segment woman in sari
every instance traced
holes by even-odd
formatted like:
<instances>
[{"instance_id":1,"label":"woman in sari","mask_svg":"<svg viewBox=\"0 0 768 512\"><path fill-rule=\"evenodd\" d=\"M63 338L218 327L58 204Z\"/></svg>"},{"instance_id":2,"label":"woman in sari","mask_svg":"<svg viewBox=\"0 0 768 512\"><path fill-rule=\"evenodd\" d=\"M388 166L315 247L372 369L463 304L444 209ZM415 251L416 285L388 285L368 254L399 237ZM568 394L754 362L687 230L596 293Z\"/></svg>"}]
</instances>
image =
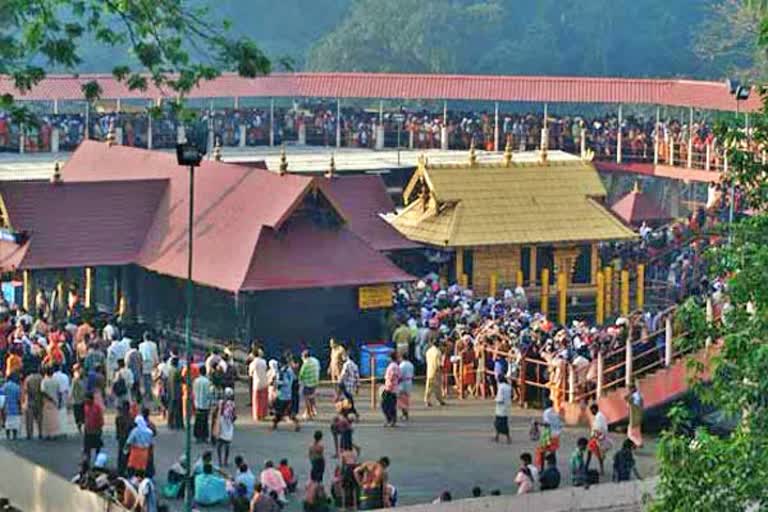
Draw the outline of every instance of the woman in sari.
<instances>
[{"instance_id":1,"label":"woman in sari","mask_svg":"<svg viewBox=\"0 0 768 512\"><path fill-rule=\"evenodd\" d=\"M199 367L193 360L187 362L187 365L182 369L181 374L182 404L182 412L185 419L188 417L187 405L188 401L187 398L189 393L189 402L192 409L189 413L189 417L194 417L195 412L194 407L194 394L193 389L187 389L187 371L191 372L190 382L194 382L196 378L200 376Z\"/></svg>"},{"instance_id":2,"label":"woman in sari","mask_svg":"<svg viewBox=\"0 0 768 512\"><path fill-rule=\"evenodd\" d=\"M181 375L178 369L178 361L175 357L170 360L170 368L168 373L166 394L167 392L167 412L168 428L172 430L179 430L183 428L184 422L182 404L182 394Z\"/></svg>"},{"instance_id":3,"label":"woman in sari","mask_svg":"<svg viewBox=\"0 0 768 512\"><path fill-rule=\"evenodd\" d=\"M140 470L143 474L147 470L149 463L153 437L153 433L147 424L145 418L141 415L137 415L134 420L135 425L129 434L124 447L124 452L128 454L127 467L130 474L135 474Z\"/></svg>"},{"instance_id":4,"label":"woman in sari","mask_svg":"<svg viewBox=\"0 0 768 512\"><path fill-rule=\"evenodd\" d=\"M269 409L272 409L278 393L279 367L277 360L271 359L268 364L269 368L267 372L268 392L267 401L268 399Z\"/></svg>"},{"instance_id":5,"label":"woman in sari","mask_svg":"<svg viewBox=\"0 0 768 512\"><path fill-rule=\"evenodd\" d=\"M629 423L627 432L627 436L634 444L638 448L642 447L643 443L642 431L643 407L643 398L635 383L633 384L625 398L629 408Z\"/></svg>"},{"instance_id":6,"label":"woman in sari","mask_svg":"<svg viewBox=\"0 0 768 512\"><path fill-rule=\"evenodd\" d=\"M59 383L53 376L54 371L50 366L45 369L44 377L41 383L41 390L43 398L42 421L42 434L45 439L51 439L59 435L60 431L59 412L58 408L59 400Z\"/></svg>"}]
</instances>

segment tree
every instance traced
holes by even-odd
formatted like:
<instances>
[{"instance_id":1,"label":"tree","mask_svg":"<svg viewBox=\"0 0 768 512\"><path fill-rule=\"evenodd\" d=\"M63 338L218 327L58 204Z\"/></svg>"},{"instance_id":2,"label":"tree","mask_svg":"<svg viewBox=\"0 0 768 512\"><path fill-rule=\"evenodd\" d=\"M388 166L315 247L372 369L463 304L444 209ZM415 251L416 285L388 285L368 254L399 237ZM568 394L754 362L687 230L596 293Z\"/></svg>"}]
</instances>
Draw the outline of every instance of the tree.
<instances>
[{"instance_id":1,"label":"tree","mask_svg":"<svg viewBox=\"0 0 768 512\"><path fill-rule=\"evenodd\" d=\"M247 78L271 71L270 61L250 39L229 37L229 21L213 19L208 9L184 0L4 0L0 6L0 74L12 77L18 90L24 93L46 76L46 69L61 68L75 72L82 61L81 48L90 41L122 51L112 66L112 74L133 89L145 90L150 84L166 92L170 98L182 98L202 81L214 78L224 70L232 70ZM97 98L101 91L97 81L83 85L84 97L89 100ZM17 116L25 116L25 110L14 105L13 96L7 95L0 100L0 108L12 108Z\"/></svg>"},{"instance_id":2,"label":"tree","mask_svg":"<svg viewBox=\"0 0 768 512\"><path fill-rule=\"evenodd\" d=\"M723 179L726 191L733 187L749 208L758 213L733 225L731 243L713 250L709 254L712 275L727 276L727 308L721 325L710 326L701 322L703 305L696 305L698 312L687 310L685 316L698 318L684 342L701 347L707 338L722 340L719 354L710 361L710 383L696 382L694 389L701 400L737 420L735 430L725 437L716 437L699 428L692 436L686 431L687 411L679 406L671 410L672 427L662 435L659 447L660 478L653 510L657 512L699 511L706 512L764 510L768 508L768 401L768 275L768 213L768 183L765 178L768 168L747 146L760 147L768 142L768 97L764 96L763 112L752 116L752 129L747 142L745 130L735 124L720 126L718 138L725 141L729 158L729 172ZM691 363L691 374L694 378L704 369L703 364ZM723 236L730 233L725 227Z\"/></svg>"}]
</instances>

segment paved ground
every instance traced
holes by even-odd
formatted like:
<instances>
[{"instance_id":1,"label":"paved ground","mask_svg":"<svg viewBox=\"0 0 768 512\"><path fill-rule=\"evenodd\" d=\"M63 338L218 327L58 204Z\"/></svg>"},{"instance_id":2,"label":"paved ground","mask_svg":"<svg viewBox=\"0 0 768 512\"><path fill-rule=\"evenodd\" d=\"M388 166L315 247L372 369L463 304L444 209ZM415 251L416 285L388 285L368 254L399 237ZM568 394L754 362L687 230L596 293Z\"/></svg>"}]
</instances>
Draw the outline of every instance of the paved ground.
<instances>
[{"instance_id":1,"label":"paved ground","mask_svg":"<svg viewBox=\"0 0 768 512\"><path fill-rule=\"evenodd\" d=\"M366 393L358 398L363 421L355 429L355 442L363 448L362 459L374 459L386 454L392 459L391 480L399 489L401 504L413 504L429 502L443 490L450 490L455 497L467 497L476 484L486 492L497 488L504 494L514 494L515 488L513 482L520 453L534 450L528 434L531 419L538 411L514 409L510 422L513 444L495 444L491 441L493 405L491 401L467 400L451 400L447 407L426 409L422 404L414 408L411 422L396 429L382 429L382 418L379 412L370 411ZM240 408L232 454L243 454L251 467L260 467L266 459L288 458L298 474L300 482L306 481L309 472L306 451L314 431L320 428L326 435L326 450L331 452L332 443L328 426L331 412L328 399L321 401L321 420L303 425L302 431L296 434L286 425L277 432L271 433L266 425L254 425L245 406ZM76 472L80 448L80 437L71 436L66 440L53 442L21 441L6 444L15 452L68 478ZM156 444L156 462L161 484L167 469L183 450L183 434L168 431L162 426ZM563 435L559 461L565 482L570 482L566 467L568 455L574 448L577 437L585 434L585 429L568 429ZM637 455L641 473L645 476L654 473L655 463L653 457L655 442L650 441ZM113 428L104 435L112 458L116 449ZM286 512L300 511L299 500L294 497ZM329 461L325 477L328 486L334 465L333 461ZM171 510L181 510L181 502L174 502ZM196 455L206 446L194 445ZM113 425L111 416L106 423ZM623 438L616 434L617 442Z\"/></svg>"}]
</instances>

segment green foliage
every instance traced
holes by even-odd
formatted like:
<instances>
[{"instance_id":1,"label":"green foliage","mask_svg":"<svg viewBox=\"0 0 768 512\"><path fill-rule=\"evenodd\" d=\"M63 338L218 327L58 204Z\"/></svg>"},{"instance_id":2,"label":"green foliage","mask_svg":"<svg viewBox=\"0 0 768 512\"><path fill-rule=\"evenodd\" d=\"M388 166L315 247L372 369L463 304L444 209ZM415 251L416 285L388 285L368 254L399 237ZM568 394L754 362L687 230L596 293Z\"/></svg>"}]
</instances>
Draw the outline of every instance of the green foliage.
<instances>
[{"instance_id":1,"label":"green foliage","mask_svg":"<svg viewBox=\"0 0 768 512\"><path fill-rule=\"evenodd\" d=\"M719 127L720 135L729 149L729 173L723 180L738 189L748 205L760 213L734 224L730 243L709 253L713 275L727 276L726 312L721 327L711 328L705 320L703 306L691 300L681 307L676 320L689 331L682 343L691 348L702 347L707 337L721 341L719 354L711 359L709 367L710 382L706 385L697 380L694 389L703 403L713 406L729 417L741 418L731 435L719 439L700 429L691 437L683 427L687 421L685 411L678 407L671 411L672 428L663 434L659 447L660 477L656 500L652 507L653 512L685 512L693 510L704 512L766 510L768 503L768 409L768 250L768 216L764 213L768 203L764 178L768 168L750 152L745 151L745 133L736 125ZM768 134L768 100L762 112L756 117L751 138L763 142ZM706 366L693 362L690 367L692 377L700 375Z\"/></svg>"},{"instance_id":2,"label":"green foliage","mask_svg":"<svg viewBox=\"0 0 768 512\"><path fill-rule=\"evenodd\" d=\"M225 31L227 24L220 22L206 8L185 0L4 0L0 5L0 74L11 75L19 91L26 92L45 76L45 68L76 71L82 62L81 48L84 42L93 41L114 49L111 65L115 78L126 83L130 89L146 89L150 82L171 97L181 98L203 80L210 80L226 70L237 71L241 76L252 77L271 71L271 62L250 39L233 37ZM83 86L84 97L88 100L97 99L102 89L95 81ZM11 97L4 97L0 106L14 108ZM15 106L14 115L24 116L23 110Z\"/></svg>"}]
</instances>

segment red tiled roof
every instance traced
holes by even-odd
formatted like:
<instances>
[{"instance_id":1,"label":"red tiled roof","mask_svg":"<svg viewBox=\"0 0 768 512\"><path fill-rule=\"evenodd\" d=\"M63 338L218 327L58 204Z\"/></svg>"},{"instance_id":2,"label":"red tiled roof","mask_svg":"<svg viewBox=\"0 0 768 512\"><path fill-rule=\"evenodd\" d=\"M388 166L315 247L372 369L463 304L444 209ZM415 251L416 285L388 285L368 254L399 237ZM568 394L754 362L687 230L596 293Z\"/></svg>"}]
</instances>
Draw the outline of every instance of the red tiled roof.
<instances>
[{"instance_id":1,"label":"red tiled roof","mask_svg":"<svg viewBox=\"0 0 768 512\"><path fill-rule=\"evenodd\" d=\"M644 221L657 221L668 220L672 218L670 214L653 198L648 194L636 189L635 189L624 196L611 206L612 211L628 224L636 225L640 224Z\"/></svg>"},{"instance_id":2,"label":"red tiled roof","mask_svg":"<svg viewBox=\"0 0 768 512\"><path fill-rule=\"evenodd\" d=\"M387 251L420 248L420 245L407 239L378 215L395 211L395 206L387 192L386 187L381 177L376 175L346 175L330 179L323 177L315 177L315 183L341 212L347 220L349 229L375 249L381 251Z\"/></svg>"},{"instance_id":3,"label":"red tiled roof","mask_svg":"<svg viewBox=\"0 0 768 512\"><path fill-rule=\"evenodd\" d=\"M280 176L267 171L214 161L204 160L199 168L195 169L195 202L193 276L195 282L230 291L239 290L249 266L261 226L278 228L308 191L312 178L290 175ZM151 225L144 244L135 263L159 273L184 278L187 271L187 226L189 183L189 170L177 165L176 155L120 146L109 147L101 142L85 141L61 170L65 181L99 181L119 179L169 178L168 190Z\"/></svg>"},{"instance_id":4,"label":"red tiled roof","mask_svg":"<svg viewBox=\"0 0 768 512\"><path fill-rule=\"evenodd\" d=\"M334 230L314 228L309 219L290 219L278 233L268 228L262 229L254 256L242 286L243 290L254 291L342 286L353 286L410 281L414 278L397 267L384 256L365 243L345 227Z\"/></svg>"},{"instance_id":5,"label":"red tiled roof","mask_svg":"<svg viewBox=\"0 0 768 512\"><path fill-rule=\"evenodd\" d=\"M61 268L91 265L116 265L131 263L143 244L148 228L168 184L168 180L137 180L133 181L102 183L62 183L55 185L42 181L0 182L0 190L6 206L11 224L16 231L26 231L29 236L26 249L16 265L22 268Z\"/></svg>"},{"instance_id":6,"label":"red tiled roof","mask_svg":"<svg viewBox=\"0 0 768 512\"><path fill-rule=\"evenodd\" d=\"M29 247L29 242L27 242L20 244L6 240L0 240L0 272L11 272L17 269L21 263Z\"/></svg>"},{"instance_id":7,"label":"red tiled roof","mask_svg":"<svg viewBox=\"0 0 768 512\"><path fill-rule=\"evenodd\" d=\"M204 82L189 94L189 98L240 97L285 97L461 100L535 102L652 104L720 110L736 110L736 103L724 83L698 80L584 77L459 75L358 73L277 73L252 79L226 74L214 81ZM153 99L165 96L164 92L151 87L146 91L131 91L109 75L86 75L72 76L50 75L20 98L27 100L83 100L82 85L94 79L101 85L103 99ZM745 111L760 110L762 101L757 93L753 93L748 101L742 102L741 109ZM0 93L18 94L9 78L0 78Z\"/></svg>"},{"instance_id":8,"label":"red tiled roof","mask_svg":"<svg viewBox=\"0 0 768 512\"><path fill-rule=\"evenodd\" d=\"M249 290L301 288L315 286L341 286L406 280L411 278L345 228L335 232L286 222L307 194L314 189L313 178L293 175L280 175L264 170L206 160L195 171L195 198L193 278L198 283L233 292ZM46 183L38 184L49 189L68 188L76 189L101 187L105 190L118 189L126 196L139 193L130 189L130 185L157 182L164 184L162 197L155 198L149 217L123 227L119 233L141 233L141 241L128 260L158 273L183 278L187 275L187 258L189 170L177 165L175 155L89 141L85 141L76 151L62 170L64 183L55 187ZM77 240L96 232L98 241L111 224L107 222L82 222ZM82 252L82 265L110 264L94 261L95 248ZM113 215L123 217L135 208L117 202ZM77 211L89 212L90 199L82 197ZM25 204L36 205L32 197L18 199ZM14 211L9 203L9 217L14 224ZM109 204L109 193L105 192L105 203ZM62 211L59 217L66 217L70 213ZM124 180L117 188L115 180ZM345 212L338 213L346 220ZM64 236L66 230L56 232Z\"/></svg>"}]
</instances>

